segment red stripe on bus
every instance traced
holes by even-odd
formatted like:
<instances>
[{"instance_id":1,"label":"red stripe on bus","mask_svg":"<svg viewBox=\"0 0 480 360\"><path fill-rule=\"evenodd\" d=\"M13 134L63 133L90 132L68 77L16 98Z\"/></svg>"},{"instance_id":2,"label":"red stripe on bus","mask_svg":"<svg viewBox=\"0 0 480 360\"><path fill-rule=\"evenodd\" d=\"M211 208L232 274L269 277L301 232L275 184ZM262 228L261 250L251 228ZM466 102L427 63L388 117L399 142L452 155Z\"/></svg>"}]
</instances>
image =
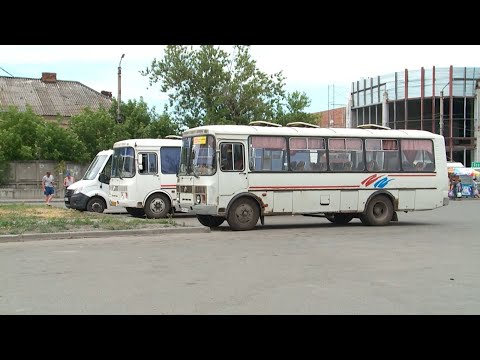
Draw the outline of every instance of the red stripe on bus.
<instances>
[{"instance_id":1,"label":"red stripe on bus","mask_svg":"<svg viewBox=\"0 0 480 360\"><path fill-rule=\"evenodd\" d=\"M324 186L252 186L248 188L253 190L266 189L316 189L322 189L341 188L358 188L361 186L359 185L344 185L346 186L338 185L333 185L327 186L328 185Z\"/></svg>"},{"instance_id":2,"label":"red stripe on bus","mask_svg":"<svg viewBox=\"0 0 480 360\"><path fill-rule=\"evenodd\" d=\"M388 176L397 177L412 177L410 176L417 177L417 176L424 177L434 177L437 175L435 174L388 174Z\"/></svg>"}]
</instances>

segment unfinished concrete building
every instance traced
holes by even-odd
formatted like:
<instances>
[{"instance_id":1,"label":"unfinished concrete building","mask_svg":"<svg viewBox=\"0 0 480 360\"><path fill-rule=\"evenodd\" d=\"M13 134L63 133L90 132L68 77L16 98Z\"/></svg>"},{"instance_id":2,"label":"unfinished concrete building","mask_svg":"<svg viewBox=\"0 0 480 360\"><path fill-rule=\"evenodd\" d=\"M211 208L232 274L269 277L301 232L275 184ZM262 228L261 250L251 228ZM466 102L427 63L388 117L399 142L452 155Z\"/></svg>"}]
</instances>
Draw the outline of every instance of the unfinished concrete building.
<instances>
[{"instance_id":1,"label":"unfinished concrete building","mask_svg":"<svg viewBox=\"0 0 480 360\"><path fill-rule=\"evenodd\" d=\"M466 166L470 166L471 162L480 160L480 155L478 147L479 133L478 129L480 84L480 68L472 67L455 67L451 66L447 68L435 68L415 70L408 70L360 80L353 82L346 114L346 126L351 127L371 123L389 127L393 129L419 129L444 135L448 161L460 161Z\"/></svg>"}]
</instances>

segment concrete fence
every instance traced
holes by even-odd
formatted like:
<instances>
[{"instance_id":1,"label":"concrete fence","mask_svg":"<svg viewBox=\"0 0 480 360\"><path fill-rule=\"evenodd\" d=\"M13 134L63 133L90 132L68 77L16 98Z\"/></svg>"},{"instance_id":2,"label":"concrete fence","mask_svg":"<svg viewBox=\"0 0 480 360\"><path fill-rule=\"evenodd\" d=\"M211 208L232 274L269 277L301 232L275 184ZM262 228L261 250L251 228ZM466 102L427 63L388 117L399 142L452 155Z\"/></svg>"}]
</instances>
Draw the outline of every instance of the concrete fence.
<instances>
[{"instance_id":1,"label":"concrete fence","mask_svg":"<svg viewBox=\"0 0 480 360\"><path fill-rule=\"evenodd\" d=\"M81 179L86 171L89 164L80 164L68 162L62 164L55 161L39 161L22 161L10 162L10 171L7 180L7 184L0 187L0 200L17 199L40 199L44 197L42 190L42 178L49 170L54 177L55 191L55 197L63 198L64 194L63 180L66 175L66 170L69 170L71 174L77 181Z\"/></svg>"}]
</instances>

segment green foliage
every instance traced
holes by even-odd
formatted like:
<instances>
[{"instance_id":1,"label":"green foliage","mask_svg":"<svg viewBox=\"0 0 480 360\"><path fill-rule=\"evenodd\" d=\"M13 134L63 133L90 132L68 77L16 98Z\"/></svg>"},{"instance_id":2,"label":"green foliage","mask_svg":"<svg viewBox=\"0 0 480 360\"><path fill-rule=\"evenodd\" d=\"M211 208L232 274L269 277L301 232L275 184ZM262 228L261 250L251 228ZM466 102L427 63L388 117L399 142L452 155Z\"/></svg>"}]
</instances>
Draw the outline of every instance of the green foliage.
<instances>
[{"instance_id":1,"label":"green foliage","mask_svg":"<svg viewBox=\"0 0 480 360\"><path fill-rule=\"evenodd\" d=\"M102 109L95 111L86 108L82 113L72 117L70 121L70 131L74 134L75 138L80 140L84 146L86 154L85 160L90 162L99 151L109 149L112 147L117 138L119 132L116 128L116 123L114 119L111 115L108 110Z\"/></svg>"},{"instance_id":2,"label":"green foliage","mask_svg":"<svg viewBox=\"0 0 480 360\"><path fill-rule=\"evenodd\" d=\"M86 144L78 139L80 138L69 129L62 128L60 124L60 120L55 121L45 121L42 127L39 127L38 132L39 139L43 140L38 142L38 159L61 161L66 161L74 159L80 162L85 162L90 160Z\"/></svg>"},{"instance_id":3,"label":"green foliage","mask_svg":"<svg viewBox=\"0 0 480 360\"><path fill-rule=\"evenodd\" d=\"M0 185L5 185L8 181L10 173L10 166L8 162L7 162L3 153L2 146L2 140L0 136Z\"/></svg>"},{"instance_id":4,"label":"green foliage","mask_svg":"<svg viewBox=\"0 0 480 360\"><path fill-rule=\"evenodd\" d=\"M38 159L38 144L43 140L39 136L39 129L44 125L44 119L34 113L29 106L25 112L18 111L16 107L10 107L7 111L0 112L0 128L1 150L6 161L23 160L34 160Z\"/></svg>"},{"instance_id":5,"label":"green foliage","mask_svg":"<svg viewBox=\"0 0 480 360\"><path fill-rule=\"evenodd\" d=\"M277 114L276 119L278 123L284 126L291 122L303 122L307 123L316 124L317 123L315 115L303 111L306 107L310 106L311 101L305 93L301 93L295 90L293 93L287 95L286 100L286 104L282 106L277 107Z\"/></svg>"},{"instance_id":6,"label":"green foliage","mask_svg":"<svg viewBox=\"0 0 480 360\"><path fill-rule=\"evenodd\" d=\"M167 93L176 118L182 128L189 128L202 125L213 124L246 124L254 120L263 120L274 121L277 107L285 96L282 71L270 76L257 68L256 61L251 58L248 46L234 46L232 54L212 45L203 45L197 49L185 46L166 46L164 58L158 60L154 59L151 65L141 74L149 77L150 85L159 83L161 91Z\"/></svg>"},{"instance_id":7,"label":"green foliage","mask_svg":"<svg viewBox=\"0 0 480 360\"><path fill-rule=\"evenodd\" d=\"M169 135L181 135L181 131L179 129L179 125L171 119L168 114L163 114L157 118L152 121L149 125L145 127L144 132L145 138L163 138Z\"/></svg>"}]
</instances>

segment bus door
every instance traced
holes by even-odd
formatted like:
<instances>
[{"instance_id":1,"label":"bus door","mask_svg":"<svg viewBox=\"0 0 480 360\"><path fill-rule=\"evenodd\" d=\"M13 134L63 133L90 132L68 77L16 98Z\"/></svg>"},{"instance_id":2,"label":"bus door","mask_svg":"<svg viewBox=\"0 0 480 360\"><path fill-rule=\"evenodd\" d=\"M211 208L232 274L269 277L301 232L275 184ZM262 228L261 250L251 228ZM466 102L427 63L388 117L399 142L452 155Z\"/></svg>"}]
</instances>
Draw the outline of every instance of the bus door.
<instances>
[{"instance_id":1,"label":"bus door","mask_svg":"<svg viewBox=\"0 0 480 360\"><path fill-rule=\"evenodd\" d=\"M244 144L237 142L223 142L220 144L219 169L219 197L226 197L230 198L237 193L246 191L248 187L248 175L246 166L245 151Z\"/></svg>"},{"instance_id":2,"label":"bus door","mask_svg":"<svg viewBox=\"0 0 480 360\"><path fill-rule=\"evenodd\" d=\"M137 193L136 199L143 202L144 198L150 190L160 189L160 183L159 160L157 152L153 151L144 150L138 152L139 166L135 192Z\"/></svg>"}]
</instances>

